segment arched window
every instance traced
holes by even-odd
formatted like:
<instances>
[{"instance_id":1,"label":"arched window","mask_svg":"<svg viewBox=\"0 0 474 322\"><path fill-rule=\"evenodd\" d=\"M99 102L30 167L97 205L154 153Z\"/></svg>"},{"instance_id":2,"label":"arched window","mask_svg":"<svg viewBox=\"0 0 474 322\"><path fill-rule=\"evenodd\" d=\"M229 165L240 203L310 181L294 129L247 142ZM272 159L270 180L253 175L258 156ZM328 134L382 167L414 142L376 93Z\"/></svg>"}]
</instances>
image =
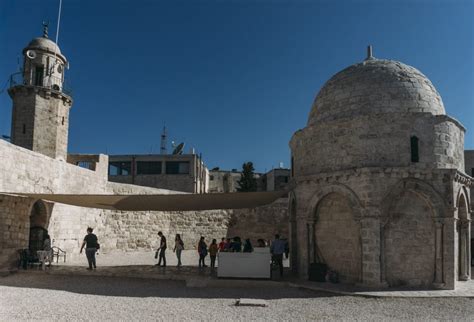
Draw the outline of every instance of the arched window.
<instances>
[{"instance_id":1,"label":"arched window","mask_svg":"<svg viewBox=\"0 0 474 322\"><path fill-rule=\"evenodd\" d=\"M415 136L411 136L410 140L411 148L411 162L419 162L419 139Z\"/></svg>"}]
</instances>

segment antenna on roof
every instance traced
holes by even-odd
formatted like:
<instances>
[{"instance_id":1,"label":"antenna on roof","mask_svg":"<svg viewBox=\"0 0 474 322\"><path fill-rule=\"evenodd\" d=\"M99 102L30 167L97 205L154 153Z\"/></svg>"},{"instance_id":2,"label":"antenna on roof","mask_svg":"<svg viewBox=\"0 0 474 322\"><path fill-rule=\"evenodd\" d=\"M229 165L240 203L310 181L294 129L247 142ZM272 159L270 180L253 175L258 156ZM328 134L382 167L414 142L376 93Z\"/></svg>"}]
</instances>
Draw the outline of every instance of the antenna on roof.
<instances>
[{"instance_id":1,"label":"antenna on roof","mask_svg":"<svg viewBox=\"0 0 474 322\"><path fill-rule=\"evenodd\" d=\"M174 155L181 155L183 152L184 147L185 143L183 142L181 143L177 146L175 148L172 153Z\"/></svg>"},{"instance_id":2,"label":"antenna on roof","mask_svg":"<svg viewBox=\"0 0 474 322\"><path fill-rule=\"evenodd\" d=\"M166 126L164 126L163 129L163 131L161 135L161 139L160 154L167 154L167 135Z\"/></svg>"}]
</instances>

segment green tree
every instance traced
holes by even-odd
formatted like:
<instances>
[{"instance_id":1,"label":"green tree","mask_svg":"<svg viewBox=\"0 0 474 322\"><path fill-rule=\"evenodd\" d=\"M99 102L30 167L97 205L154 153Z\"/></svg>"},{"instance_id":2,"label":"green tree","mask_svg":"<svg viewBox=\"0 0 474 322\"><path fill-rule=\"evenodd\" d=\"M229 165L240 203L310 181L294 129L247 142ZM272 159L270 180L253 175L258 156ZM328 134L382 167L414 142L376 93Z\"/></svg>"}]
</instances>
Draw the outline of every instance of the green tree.
<instances>
[{"instance_id":1,"label":"green tree","mask_svg":"<svg viewBox=\"0 0 474 322\"><path fill-rule=\"evenodd\" d=\"M248 192L257 191L257 180L255 179L253 163L251 162L247 162L242 165L242 171L240 180L237 182L239 186L237 189L238 192Z\"/></svg>"}]
</instances>

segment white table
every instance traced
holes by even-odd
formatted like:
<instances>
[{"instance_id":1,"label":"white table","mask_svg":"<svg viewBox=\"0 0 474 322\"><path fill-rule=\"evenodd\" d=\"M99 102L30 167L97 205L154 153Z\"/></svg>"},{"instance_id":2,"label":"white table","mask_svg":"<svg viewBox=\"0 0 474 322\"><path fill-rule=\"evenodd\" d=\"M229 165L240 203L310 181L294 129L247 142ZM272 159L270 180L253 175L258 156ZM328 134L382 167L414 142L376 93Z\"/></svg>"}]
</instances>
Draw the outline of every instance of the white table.
<instances>
[{"instance_id":1,"label":"white table","mask_svg":"<svg viewBox=\"0 0 474 322\"><path fill-rule=\"evenodd\" d=\"M254 252L249 253L237 252L220 252L218 255L218 260L217 277L243 278L260 278L271 279L271 270L270 266L271 260L271 256L269 248L254 248Z\"/></svg>"}]
</instances>

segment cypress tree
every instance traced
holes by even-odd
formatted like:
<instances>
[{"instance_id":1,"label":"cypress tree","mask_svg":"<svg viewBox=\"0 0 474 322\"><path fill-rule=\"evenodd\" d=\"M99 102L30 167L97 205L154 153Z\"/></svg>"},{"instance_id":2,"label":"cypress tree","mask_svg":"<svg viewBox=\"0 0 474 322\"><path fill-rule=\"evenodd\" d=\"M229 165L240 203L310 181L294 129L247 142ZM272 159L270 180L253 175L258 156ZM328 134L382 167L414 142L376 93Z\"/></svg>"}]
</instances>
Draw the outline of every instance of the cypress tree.
<instances>
[{"instance_id":1,"label":"cypress tree","mask_svg":"<svg viewBox=\"0 0 474 322\"><path fill-rule=\"evenodd\" d=\"M237 189L238 192L248 192L257 191L257 180L255 179L253 163L251 162L247 162L242 165L242 167L243 171L242 171L240 180L237 182L239 186Z\"/></svg>"}]
</instances>

